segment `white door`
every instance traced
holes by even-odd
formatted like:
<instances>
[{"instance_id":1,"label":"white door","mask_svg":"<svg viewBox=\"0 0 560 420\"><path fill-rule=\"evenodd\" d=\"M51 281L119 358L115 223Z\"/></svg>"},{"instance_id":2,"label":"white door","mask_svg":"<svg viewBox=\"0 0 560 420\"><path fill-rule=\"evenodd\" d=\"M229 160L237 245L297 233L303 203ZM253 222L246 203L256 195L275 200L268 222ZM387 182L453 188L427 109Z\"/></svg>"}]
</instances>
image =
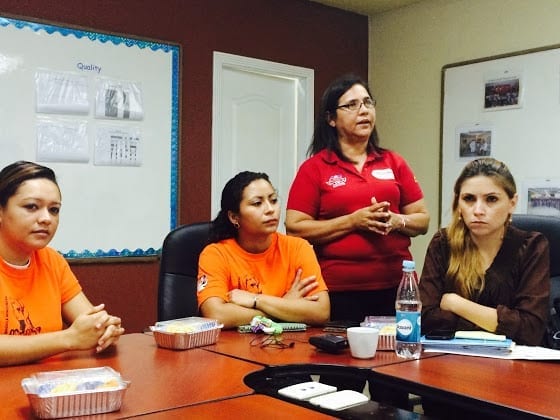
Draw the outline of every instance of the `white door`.
<instances>
[{"instance_id":1,"label":"white door","mask_svg":"<svg viewBox=\"0 0 560 420\"><path fill-rule=\"evenodd\" d=\"M212 135L212 220L219 212L221 191L226 182L238 172L246 170L267 173L273 184L278 190L281 201L282 217L279 230L284 232L284 221L285 207L289 188L299 165L303 160L311 138L313 123L313 70L216 52L214 58L213 128Z\"/></svg>"}]
</instances>

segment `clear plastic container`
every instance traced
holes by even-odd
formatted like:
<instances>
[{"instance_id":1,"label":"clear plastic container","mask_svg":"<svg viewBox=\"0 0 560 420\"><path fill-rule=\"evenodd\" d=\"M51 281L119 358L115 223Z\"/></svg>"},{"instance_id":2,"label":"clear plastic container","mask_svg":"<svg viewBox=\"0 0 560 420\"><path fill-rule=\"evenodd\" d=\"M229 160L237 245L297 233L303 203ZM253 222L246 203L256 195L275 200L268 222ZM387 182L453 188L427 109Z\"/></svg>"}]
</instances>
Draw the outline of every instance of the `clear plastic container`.
<instances>
[{"instance_id":1,"label":"clear plastic container","mask_svg":"<svg viewBox=\"0 0 560 420\"><path fill-rule=\"evenodd\" d=\"M217 320L200 317L188 317L177 319L158 322L149 328L153 333L156 342L160 347L178 350L183 350L213 344L217 341L220 332L223 325L219 324Z\"/></svg>"},{"instance_id":2,"label":"clear plastic container","mask_svg":"<svg viewBox=\"0 0 560 420\"><path fill-rule=\"evenodd\" d=\"M22 380L22 388L27 395L34 414L39 418L54 418L69 417L105 413L119 410L126 390L130 383L122 379L119 373L109 367L94 368L40 372Z\"/></svg>"},{"instance_id":3,"label":"clear plastic container","mask_svg":"<svg viewBox=\"0 0 560 420\"><path fill-rule=\"evenodd\" d=\"M364 320L359 326L371 327L379 329L379 337L377 350L395 350L396 330L396 316L366 316Z\"/></svg>"},{"instance_id":4,"label":"clear plastic container","mask_svg":"<svg viewBox=\"0 0 560 420\"><path fill-rule=\"evenodd\" d=\"M187 317L176 319L156 322L152 329L154 331L173 333L194 333L209 330L218 327L218 321L214 319L199 317Z\"/></svg>"}]
</instances>

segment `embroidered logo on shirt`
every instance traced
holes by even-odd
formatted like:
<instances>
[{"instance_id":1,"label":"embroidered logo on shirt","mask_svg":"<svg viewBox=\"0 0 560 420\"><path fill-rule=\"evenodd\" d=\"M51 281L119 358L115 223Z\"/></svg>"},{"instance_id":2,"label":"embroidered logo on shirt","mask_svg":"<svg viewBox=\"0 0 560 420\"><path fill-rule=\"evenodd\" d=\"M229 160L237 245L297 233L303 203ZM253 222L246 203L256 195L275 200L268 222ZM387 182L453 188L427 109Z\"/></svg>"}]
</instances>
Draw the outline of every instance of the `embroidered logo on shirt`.
<instances>
[{"instance_id":1,"label":"embroidered logo on shirt","mask_svg":"<svg viewBox=\"0 0 560 420\"><path fill-rule=\"evenodd\" d=\"M334 188L340 187L341 186L345 186L346 184L347 178L342 175L332 175L326 183L328 185Z\"/></svg>"},{"instance_id":2,"label":"embroidered logo on shirt","mask_svg":"<svg viewBox=\"0 0 560 420\"><path fill-rule=\"evenodd\" d=\"M376 169L372 170L371 175L375 178L383 180L393 180L395 179L394 174L391 168L386 168L388 169Z\"/></svg>"},{"instance_id":3,"label":"embroidered logo on shirt","mask_svg":"<svg viewBox=\"0 0 560 420\"><path fill-rule=\"evenodd\" d=\"M206 275L202 275L198 280L197 285L197 292L202 292L200 291L204 290L208 283L208 281Z\"/></svg>"}]
</instances>

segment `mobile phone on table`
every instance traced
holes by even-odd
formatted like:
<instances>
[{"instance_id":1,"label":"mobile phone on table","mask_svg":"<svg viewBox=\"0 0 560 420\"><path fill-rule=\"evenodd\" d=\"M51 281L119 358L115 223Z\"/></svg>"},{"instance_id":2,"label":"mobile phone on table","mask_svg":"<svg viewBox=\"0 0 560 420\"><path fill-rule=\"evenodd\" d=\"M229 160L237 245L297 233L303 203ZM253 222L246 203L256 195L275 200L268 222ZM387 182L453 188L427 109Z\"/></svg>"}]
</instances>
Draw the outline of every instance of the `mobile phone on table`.
<instances>
[{"instance_id":1,"label":"mobile phone on table","mask_svg":"<svg viewBox=\"0 0 560 420\"><path fill-rule=\"evenodd\" d=\"M360 326L360 321L342 320L337 320L335 321L330 321L326 323L323 329L324 332L337 333L342 333L346 332L347 328L356 326Z\"/></svg>"},{"instance_id":2,"label":"mobile phone on table","mask_svg":"<svg viewBox=\"0 0 560 420\"><path fill-rule=\"evenodd\" d=\"M455 335L455 331L446 329L445 330L441 329L443 330L435 330L431 331L426 334L426 339L435 340L449 340L453 339Z\"/></svg>"},{"instance_id":3,"label":"mobile phone on table","mask_svg":"<svg viewBox=\"0 0 560 420\"><path fill-rule=\"evenodd\" d=\"M349 347L349 345L346 337L338 335L332 334L322 334L324 335L313 336L309 337L308 341L312 345L323 351L330 353L338 353Z\"/></svg>"}]
</instances>

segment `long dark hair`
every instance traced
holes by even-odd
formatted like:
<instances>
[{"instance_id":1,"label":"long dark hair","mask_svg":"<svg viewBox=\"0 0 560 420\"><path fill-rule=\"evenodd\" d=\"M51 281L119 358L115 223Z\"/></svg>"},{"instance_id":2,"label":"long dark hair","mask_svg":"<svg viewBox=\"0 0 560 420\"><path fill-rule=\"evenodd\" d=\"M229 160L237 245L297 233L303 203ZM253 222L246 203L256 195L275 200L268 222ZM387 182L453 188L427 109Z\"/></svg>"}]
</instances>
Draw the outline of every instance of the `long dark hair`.
<instances>
[{"instance_id":1,"label":"long dark hair","mask_svg":"<svg viewBox=\"0 0 560 420\"><path fill-rule=\"evenodd\" d=\"M237 229L231 222L228 216L228 212L239 213L240 206L245 188L255 180L263 179L272 185L267 174L248 171L244 171L237 174L226 183L222 192L221 199L221 208L217 216L212 222L210 233L210 243L216 242L230 238L236 238L238 233Z\"/></svg>"},{"instance_id":2,"label":"long dark hair","mask_svg":"<svg viewBox=\"0 0 560 420\"><path fill-rule=\"evenodd\" d=\"M10 197L14 195L21 184L25 181L32 179L44 178L50 180L58 187L58 185L54 171L47 167L28 161L18 161L3 168L0 172L0 207L5 207Z\"/></svg>"},{"instance_id":3,"label":"long dark hair","mask_svg":"<svg viewBox=\"0 0 560 420\"><path fill-rule=\"evenodd\" d=\"M333 81L325 90L321 99L320 108L316 118L312 140L307 152L308 156L314 155L324 149L333 151L341 160L350 161L342 153L336 128L329 125L329 121L336 115L339 98L353 86L357 84L363 86L367 91L370 97L373 97L367 84L363 79L356 75L352 74L346 74ZM379 140L376 127L374 126L367 145L367 153L384 150L379 145Z\"/></svg>"},{"instance_id":4,"label":"long dark hair","mask_svg":"<svg viewBox=\"0 0 560 420\"><path fill-rule=\"evenodd\" d=\"M462 296L471 299L483 290L485 285L481 259L477 248L469 234L468 229L461 217L458 209L461 189L465 181L476 176L485 176L493 179L497 185L503 188L509 198L513 199L517 191L515 181L509 169L504 163L493 158L480 158L467 163L454 184L454 196L452 206L452 219L448 227L448 239L450 247L450 260L447 275L453 279ZM505 227L509 224L509 216L504 222Z\"/></svg>"}]
</instances>

